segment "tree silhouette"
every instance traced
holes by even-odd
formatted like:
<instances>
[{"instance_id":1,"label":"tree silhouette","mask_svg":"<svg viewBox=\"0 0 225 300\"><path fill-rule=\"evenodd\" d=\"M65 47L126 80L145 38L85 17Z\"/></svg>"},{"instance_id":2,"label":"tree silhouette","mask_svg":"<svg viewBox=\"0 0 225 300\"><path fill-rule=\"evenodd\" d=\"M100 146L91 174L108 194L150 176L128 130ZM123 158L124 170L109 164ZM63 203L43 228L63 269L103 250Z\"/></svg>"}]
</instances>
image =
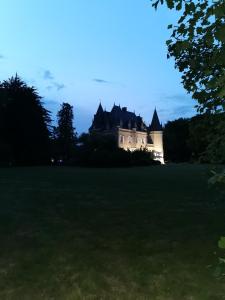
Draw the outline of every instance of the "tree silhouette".
<instances>
[{"instance_id":1,"label":"tree silhouette","mask_svg":"<svg viewBox=\"0 0 225 300\"><path fill-rule=\"evenodd\" d=\"M182 74L182 82L186 90L192 94L192 97L198 101L198 107L201 112L209 110L216 111L225 110L225 20L225 0L212 1L204 0L193 1L179 0L151 0L155 9L160 4L166 3L168 9L175 9L182 13L176 25L169 25L168 28L173 30L170 38L167 42L168 48L168 57L173 57L175 60L175 65Z\"/></svg>"},{"instance_id":2,"label":"tree silhouette","mask_svg":"<svg viewBox=\"0 0 225 300\"><path fill-rule=\"evenodd\" d=\"M180 18L175 25L169 24L168 28L173 30L170 38L167 42L168 50L168 58L173 57L175 60L175 66L182 74L182 82L184 87L192 96L198 102L197 106L199 113L207 113L218 114L218 119L216 123L214 134L210 134L208 139L209 145L207 148L208 153L218 161L224 161L223 154L225 151L225 118L224 114L225 110L225 0L212 1L204 0L191 1L183 0L151 0L155 9L161 4L166 4L169 9L173 9L181 12ZM218 152L218 144L220 149Z\"/></svg>"},{"instance_id":3,"label":"tree silhouette","mask_svg":"<svg viewBox=\"0 0 225 300\"><path fill-rule=\"evenodd\" d=\"M170 121L165 124L163 138L164 136L164 141L165 159L169 161L176 162L182 162L189 161L191 157L191 150L188 144L189 136L189 126L190 120L188 119L179 118L179 119L172 121Z\"/></svg>"},{"instance_id":4,"label":"tree silhouette","mask_svg":"<svg viewBox=\"0 0 225 300\"><path fill-rule=\"evenodd\" d=\"M74 117L73 112L73 108L70 104L66 103L61 104L61 108L58 112L57 116L58 120L58 125L55 130L56 142L58 150L57 151L59 156L64 160L68 160L73 156L76 143L77 135L76 137L75 129L73 126L73 119Z\"/></svg>"},{"instance_id":5,"label":"tree silhouette","mask_svg":"<svg viewBox=\"0 0 225 300\"><path fill-rule=\"evenodd\" d=\"M0 123L1 143L10 149L10 159L17 164L39 164L48 162L50 158L49 145L49 139L50 133L49 129L50 123L50 116L48 111L43 106L41 102L41 98L34 87L30 87L16 75L16 76L4 81L0 85ZM4 160L8 160L9 156L1 159Z\"/></svg>"}]
</instances>

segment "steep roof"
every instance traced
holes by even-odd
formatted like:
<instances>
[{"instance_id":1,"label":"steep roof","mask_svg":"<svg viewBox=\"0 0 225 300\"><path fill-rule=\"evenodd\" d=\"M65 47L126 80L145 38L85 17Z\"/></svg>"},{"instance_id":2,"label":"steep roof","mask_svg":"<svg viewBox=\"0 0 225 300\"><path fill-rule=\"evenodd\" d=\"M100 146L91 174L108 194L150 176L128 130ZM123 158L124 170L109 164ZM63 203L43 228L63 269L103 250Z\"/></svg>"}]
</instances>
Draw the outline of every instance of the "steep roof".
<instances>
[{"instance_id":1,"label":"steep roof","mask_svg":"<svg viewBox=\"0 0 225 300\"><path fill-rule=\"evenodd\" d=\"M101 103L102 102L100 102L97 112L97 114L99 114L103 113L103 109Z\"/></svg>"},{"instance_id":2,"label":"steep roof","mask_svg":"<svg viewBox=\"0 0 225 300\"><path fill-rule=\"evenodd\" d=\"M104 111L103 110L101 104L100 104L96 114L95 114L92 126L91 126L90 130L94 129L99 130L114 128L118 126L129 129L135 128L139 131L147 131L147 128L141 117L136 115L134 112L127 111L127 107L121 107L114 104L113 108L110 112Z\"/></svg>"},{"instance_id":3,"label":"steep roof","mask_svg":"<svg viewBox=\"0 0 225 300\"><path fill-rule=\"evenodd\" d=\"M156 109L155 108L151 124L149 129L151 130L149 131L162 131L162 125L160 123Z\"/></svg>"}]
</instances>

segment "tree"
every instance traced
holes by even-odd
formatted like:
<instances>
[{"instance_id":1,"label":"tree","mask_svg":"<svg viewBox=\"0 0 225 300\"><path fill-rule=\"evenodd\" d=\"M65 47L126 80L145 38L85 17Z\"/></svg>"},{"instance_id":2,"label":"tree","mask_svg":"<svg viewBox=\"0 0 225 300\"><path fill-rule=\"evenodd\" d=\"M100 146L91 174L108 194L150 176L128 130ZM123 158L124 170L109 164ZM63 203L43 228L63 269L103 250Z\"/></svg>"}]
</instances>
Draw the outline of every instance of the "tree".
<instances>
[{"instance_id":1,"label":"tree","mask_svg":"<svg viewBox=\"0 0 225 300\"><path fill-rule=\"evenodd\" d=\"M191 152L192 152L188 144L189 136L189 126L190 120L181 118L176 120L167 122L164 128L164 141L165 159L169 161L176 162L183 162L190 161L191 157Z\"/></svg>"},{"instance_id":2,"label":"tree","mask_svg":"<svg viewBox=\"0 0 225 300\"><path fill-rule=\"evenodd\" d=\"M62 159L67 160L71 158L73 156L74 150L76 143L76 136L75 129L73 126L73 108L70 104L66 103L63 103L57 115L58 121L58 125L56 128L56 133L55 131L57 146L58 144L58 154Z\"/></svg>"},{"instance_id":3,"label":"tree","mask_svg":"<svg viewBox=\"0 0 225 300\"><path fill-rule=\"evenodd\" d=\"M193 95L191 96L198 101L198 108L200 112L209 111L219 112L225 110L225 4L224 0L213 1L203 0L194 1L182 0L154 0L153 6L156 10L159 3L166 3L169 9L175 9L183 12L176 25L170 25L167 27L172 29L172 34L170 38L167 42L168 48L168 57L174 57L175 61L175 65L182 74L182 82L186 90Z\"/></svg>"},{"instance_id":4,"label":"tree","mask_svg":"<svg viewBox=\"0 0 225 300\"><path fill-rule=\"evenodd\" d=\"M176 25L169 24L168 29L172 29L172 33L170 38L167 42L168 48L168 58L173 57L175 60L175 66L182 74L182 82L185 88L199 104L195 105L200 113L217 113L219 116L215 125L215 131L210 137L209 142L210 144L207 151L210 151L211 157L216 158L217 162L222 162L221 158L225 152L225 147L224 143L225 137L225 118L223 112L225 112L225 0L197 0L193 1L185 0L151 0L155 9L161 4L166 4L169 9L174 9L181 11L181 15ZM220 146L220 151L217 147L218 143Z\"/></svg>"},{"instance_id":5,"label":"tree","mask_svg":"<svg viewBox=\"0 0 225 300\"><path fill-rule=\"evenodd\" d=\"M201 113L208 112L220 113L216 124L212 124L214 128L214 132L209 135L209 144L207 148L207 156L218 162L224 162L225 152L225 116L220 112L225 112L225 0L200 0L196 1L182 0L154 0L153 6L156 10L159 3L166 3L169 9L175 9L182 12L182 16L180 17L176 26L170 25L167 27L173 29L171 37L167 42L168 48L168 57L175 57L175 65L182 74L182 82L185 88L198 102L197 108ZM214 177L215 181L219 180L225 182L225 173L224 171Z\"/></svg>"},{"instance_id":6,"label":"tree","mask_svg":"<svg viewBox=\"0 0 225 300\"><path fill-rule=\"evenodd\" d=\"M190 119L189 126L189 138L188 143L191 149L192 153L192 159L195 161L204 162L208 162L209 164L210 160L209 157L206 156L207 148L209 144L210 140L211 123L210 118L210 114L200 114Z\"/></svg>"},{"instance_id":7,"label":"tree","mask_svg":"<svg viewBox=\"0 0 225 300\"><path fill-rule=\"evenodd\" d=\"M14 162L17 164L37 164L49 162L50 158L49 147L49 139L50 133L49 129L50 123L50 116L48 111L43 106L41 102L41 98L34 87L30 87L16 75L16 76L4 81L0 85L0 129L2 150L4 154L3 160L10 162Z\"/></svg>"}]
</instances>

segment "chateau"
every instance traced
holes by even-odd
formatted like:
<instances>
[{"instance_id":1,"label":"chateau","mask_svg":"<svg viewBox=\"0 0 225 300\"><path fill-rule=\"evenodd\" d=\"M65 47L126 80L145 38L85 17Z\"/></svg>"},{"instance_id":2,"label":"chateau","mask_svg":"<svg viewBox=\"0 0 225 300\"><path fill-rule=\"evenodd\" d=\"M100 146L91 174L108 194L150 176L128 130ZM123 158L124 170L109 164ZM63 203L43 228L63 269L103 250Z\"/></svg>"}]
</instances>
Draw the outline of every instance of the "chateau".
<instances>
[{"instance_id":1,"label":"chateau","mask_svg":"<svg viewBox=\"0 0 225 300\"><path fill-rule=\"evenodd\" d=\"M153 152L154 158L164 164L163 141L163 135L162 126L160 123L156 109L153 114L152 123L147 127L142 118L143 117L138 116L133 112L129 112L126 107L121 107L114 104L113 109L109 112L103 109L101 103L100 103L96 113L89 131L98 133L103 134L111 134L115 135L119 147L128 150L133 151L139 149L145 149L150 152Z\"/></svg>"}]
</instances>

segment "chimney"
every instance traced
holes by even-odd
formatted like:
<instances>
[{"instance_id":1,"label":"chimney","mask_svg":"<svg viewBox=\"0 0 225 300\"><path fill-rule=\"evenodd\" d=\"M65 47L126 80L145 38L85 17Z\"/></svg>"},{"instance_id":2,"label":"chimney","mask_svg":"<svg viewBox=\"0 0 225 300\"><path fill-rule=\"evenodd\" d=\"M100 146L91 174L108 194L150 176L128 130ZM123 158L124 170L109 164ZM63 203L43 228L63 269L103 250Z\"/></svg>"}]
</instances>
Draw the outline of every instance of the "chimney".
<instances>
[{"instance_id":1,"label":"chimney","mask_svg":"<svg viewBox=\"0 0 225 300\"><path fill-rule=\"evenodd\" d=\"M122 110L124 112L126 112L127 111L127 107L123 107Z\"/></svg>"}]
</instances>

